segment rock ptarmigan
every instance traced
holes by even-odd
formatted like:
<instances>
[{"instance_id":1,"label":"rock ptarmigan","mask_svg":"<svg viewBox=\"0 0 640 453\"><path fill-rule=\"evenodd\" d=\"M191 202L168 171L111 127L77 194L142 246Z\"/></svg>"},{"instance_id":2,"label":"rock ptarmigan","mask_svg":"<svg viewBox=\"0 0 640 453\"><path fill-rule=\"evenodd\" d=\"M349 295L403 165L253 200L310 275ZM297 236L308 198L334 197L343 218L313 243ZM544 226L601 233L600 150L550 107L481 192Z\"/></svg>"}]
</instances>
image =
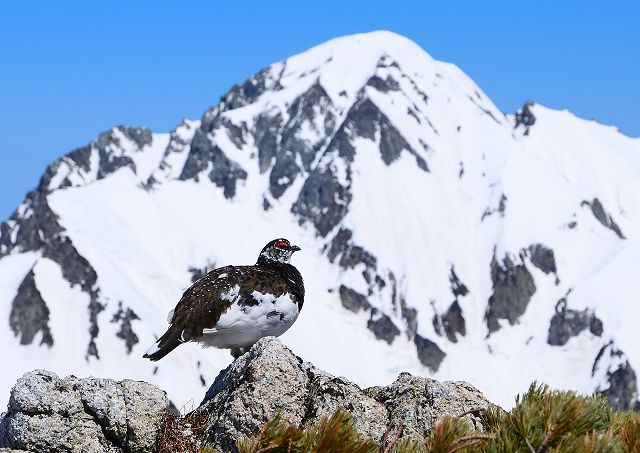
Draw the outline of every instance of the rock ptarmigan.
<instances>
[{"instance_id":1,"label":"rock ptarmigan","mask_svg":"<svg viewBox=\"0 0 640 453\"><path fill-rule=\"evenodd\" d=\"M290 262L293 253L301 249L281 237L270 242L261 250L256 264L252 266L226 266L211 271L185 291L175 308L168 315L169 328L142 356L156 362L184 342L191 341L207 346L231 350L231 354L236 357L242 354L263 336L279 336L289 329L298 317L304 301L304 286L301 274Z\"/></svg>"}]
</instances>

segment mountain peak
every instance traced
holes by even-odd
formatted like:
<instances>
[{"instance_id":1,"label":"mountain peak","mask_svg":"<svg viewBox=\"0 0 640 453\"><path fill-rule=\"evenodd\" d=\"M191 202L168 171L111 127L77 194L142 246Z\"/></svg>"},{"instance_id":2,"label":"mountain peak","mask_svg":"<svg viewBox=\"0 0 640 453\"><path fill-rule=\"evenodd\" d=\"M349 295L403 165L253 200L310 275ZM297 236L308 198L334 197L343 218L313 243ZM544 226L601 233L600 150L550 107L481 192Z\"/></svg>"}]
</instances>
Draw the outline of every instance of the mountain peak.
<instances>
[{"instance_id":1,"label":"mountain peak","mask_svg":"<svg viewBox=\"0 0 640 453\"><path fill-rule=\"evenodd\" d=\"M388 31L377 31L373 32L351 35L334 39L280 62L282 73L280 84L285 87L297 85L307 79L317 79L328 93L332 100L338 104L347 99L352 101L355 95L375 73L376 69L384 60L400 66L406 74L433 73L434 60L422 49L410 39Z\"/></svg>"},{"instance_id":2,"label":"mountain peak","mask_svg":"<svg viewBox=\"0 0 640 453\"><path fill-rule=\"evenodd\" d=\"M347 108L354 103L359 92L376 73L378 68L393 66L408 77L415 78L433 77L437 72L437 63L426 52L410 39L388 31L377 31L336 38L269 66L250 78L242 85L234 86L228 94L222 98L222 110L228 110L256 103L265 92L272 93L269 98L270 105L285 104L306 91L314 84L320 84L327 93L333 104L340 108Z\"/></svg>"}]
</instances>

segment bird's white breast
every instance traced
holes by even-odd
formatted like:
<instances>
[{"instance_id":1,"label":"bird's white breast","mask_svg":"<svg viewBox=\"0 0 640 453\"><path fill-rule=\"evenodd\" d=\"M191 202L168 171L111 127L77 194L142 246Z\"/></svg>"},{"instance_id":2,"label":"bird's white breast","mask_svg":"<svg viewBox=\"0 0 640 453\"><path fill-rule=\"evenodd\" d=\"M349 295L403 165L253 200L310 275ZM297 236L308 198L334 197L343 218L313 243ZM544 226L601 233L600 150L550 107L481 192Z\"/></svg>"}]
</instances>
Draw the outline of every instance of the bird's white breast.
<instances>
[{"instance_id":1,"label":"bird's white breast","mask_svg":"<svg viewBox=\"0 0 640 453\"><path fill-rule=\"evenodd\" d=\"M237 299L222 315L214 328L204 330L200 341L206 345L222 348L245 347L250 346L264 336L279 336L289 329L298 317L299 309L294 297L288 293L277 296L271 294L254 291L251 295L256 305L241 305Z\"/></svg>"}]
</instances>

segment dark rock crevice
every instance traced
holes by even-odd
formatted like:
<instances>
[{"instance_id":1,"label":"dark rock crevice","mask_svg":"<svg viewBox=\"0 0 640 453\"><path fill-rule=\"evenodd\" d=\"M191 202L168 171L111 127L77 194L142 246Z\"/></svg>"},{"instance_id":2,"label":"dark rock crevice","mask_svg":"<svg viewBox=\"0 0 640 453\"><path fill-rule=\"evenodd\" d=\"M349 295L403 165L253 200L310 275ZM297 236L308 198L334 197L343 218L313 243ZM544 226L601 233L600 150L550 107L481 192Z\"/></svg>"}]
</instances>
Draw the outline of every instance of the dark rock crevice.
<instances>
[{"instance_id":1,"label":"dark rock crevice","mask_svg":"<svg viewBox=\"0 0 640 453\"><path fill-rule=\"evenodd\" d=\"M219 187L222 188L225 198L233 198L235 195L238 181L244 181L247 177L247 172L237 163L229 159L221 149L217 146L212 144L206 134L202 129L198 129L195 133L191 145L191 149L183 168L179 178L181 180L188 180L192 179L198 181L201 173L207 171L209 180Z\"/></svg>"},{"instance_id":2,"label":"dark rock crevice","mask_svg":"<svg viewBox=\"0 0 640 453\"><path fill-rule=\"evenodd\" d=\"M277 91L283 88L280 83L281 76L286 66L286 60L280 73L275 73L275 65L264 68L248 79L241 85L233 85L229 92L220 99L220 111L226 111L236 109L249 105L257 101L262 94L267 91Z\"/></svg>"},{"instance_id":3,"label":"dark rock crevice","mask_svg":"<svg viewBox=\"0 0 640 453\"><path fill-rule=\"evenodd\" d=\"M109 430L107 425L105 421L99 417L87 403L83 401L83 408L85 413L92 417L94 423L100 430L101 436L102 438L99 437L99 444L105 444L106 448L112 447L116 447L125 451L126 445L126 439L124 441L116 436Z\"/></svg>"},{"instance_id":4,"label":"dark rock crevice","mask_svg":"<svg viewBox=\"0 0 640 453\"><path fill-rule=\"evenodd\" d=\"M344 186L337 180L335 167L329 165L323 168L317 168L309 174L302 187L297 200L293 205L291 211L299 217L299 223L303 223L307 220L311 221L320 235L324 237L342 220L348 211L348 207L352 197L349 189L350 185Z\"/></svg>"},{"instance_id":5,"label":"dark rock crevice","mask_svg":"<svg viewBox=\"0 0 640 453\"><path fill-rule=\"evenodd\" d=\"M557 278L557 270L554 253L552 249L547 247L542 244L532 244L527 249L531 263L536 267L546 274L554 273Z\"/></svg>"},{"instance_id":6,"label":"dark rock crevice","mask_svg":"<svg viewBox=\"0 0 640 453\"><path fill-rule=\"evenodd\" d=\"M367 270L371 272L375 271L377 264L377 260L375 256L360 246L354 244L352 240L353 232L347 228L341 228L328 245L327 256L330 262L334 263L337 257L340 256L338 263L341 268L346 269L352 269L361 264L363 264Z\"/></svg>"},{"instance_id":7,"label":"dark rock crevice","mask_svg":"<svg viewBox=\"0 0 640 453\"><path fill-rule=\"evenodd\" d=\"M414 343L417 349L418 357L421 363L435 373L439 368L446 355L446 353L439 348L437 344L428 339L416 334L414 337Z\"/></svg>"},{"instance_id":8,"label":"dark rock crevice","mask_svg":"<svg viewBox=\"0 0 640 453\"><path fill-rule=\"evenodd\" d=\"M505 194L501 194L497 207L493 208L487 207L483 213L481 217L481 221L484 221L488 217L496 213L500 214L500 217L504 217L506 209L506 203L508 199Z\"/></svg>"},{"instance_id":9,"label":"dark rock crevice","mask_svg":"<svg viewBox=\"0 0 640 453\"><path fill-rule=\"evenodd\" d=\"M531 298L536 291L536 287L532 276L523 263L518 264L507 254L500 263L494 255L490 266L493 292L489 299L485 317L489 333L490 334L500 329L499 319L505 319L513 326L525 312Z\"/></svg>"},{"instance_id":10,"label":"dark rock crevice","mask_svg":"<svg viewBox=\"0 0 640 453\"><path fill-rule=\"evenodd\" d=\"M91 156L94 150L90 144L72 151L66 155L58 159L47 167L39 182L37 190L43 193L46 193L56 189L60 189L74 186L69 176L72 174L80 175L89 173L91 170ZM55 187L51 186L53 179L62 171L67 173L62 180L57 183Z\"/></svg>"},{"instance_id":11,"label":"dark rock crevice","mask_svg":"<svg viewBox=\"0 0 640 453\"><path fill-rule=\"evenodd\" d=\"M366 296L363 295L352 289L345 286L344 284L339 287L339 296L343 307L352 312L357 313L361 311L370 311L372 307L367 300Z\"/></svg>"},{"instance_id":12,"label":"dark rock crevice","mask_svg":"<svg viewBox=\"0 0 640 453\"><path fill-rule=\"evenodd\" d=\"M428 172L427 163L409 144L377 106L361 92L360 97L349 110L343 122L329 142L318 164L310 172L302 187L297 200L290 210L299 217L301 223L311 221L320 235L324 237L340 223L346 214L352 198L351 190L351 165L354 160L356 150L351 141L357 136L373 141L378 140L380 156L385 164L390 165L398 158L403 149L413 155L419 168Z\"/></svg>"},{"instance_id":13,"label":"dark rock crevice","mask_svg":"<svg viewBox=\"0 0 640 453\"><path fill-rule=\"evenodd\" d=\"M319 161L313 169L311 169L299 193L298 198L291 207L291 212L299 217L299 224L309 221L313 224L320 235L324 237L340 223L348 211L352 196L350 191L351 183L351 167L355 154L355 149L350 141L353 134L350 128L351 122L349 118L351 109L345 120L330 139ZM340 175L340 166L343 170L344 175Z\"/></svg>"},{"instance_id":14,"label":"dark rock crevice","mask_svg":"<svg viewBox=\"0 0 640 453\"><path fill-rule=\"evenodd\" d=\"M289 118L283 129L281 140L281 153L289 151L295 156L299 156L305 171L309 171L319 151L325 146L332 136L337 123L336 108L327 92L317 80L304 94L295 99L287 111ZM316 143L305 140L298 137L302 129L304 122L321 137ZM318 117L323 118L319 130L316 121Z\"/></svg>"},{"instance_id":15,"label":"dark rock crevice","mask_svg":"<svg viewBox=\"0 0 640 453\"><path fill-rule=\"evenodd\" d=\"M42 334L40 345L46 344L49 348L53 346L54 342L49 325L49 310L41 294L36 285L34 272L32 268L21 283L13 300L9 318L9 324L15 336L20 338L20 344L25 345L31 344L38 333Z\"/></svg>"},{"instance_id":16,"label":"dark rock crevice","mask_svg":"<svg viewBox=\"0 0 640 453\"><path fill-rule=\"evenodd\" d=\"M8 221L3 222L0 226L0 257L4 256L15 250L22 252L36 251L42 248L48 239L64 231L60 225L58 217L49 206L45 193L38 190L33 190L27 194L26 198L17 210L12 215Z\"/></svg>"},{"instance_id":17,"label":"dark rock crevice","mask_svg":"<svg viewBox=\"0 0 640 453\"><path fill-rule=\"evenodd\" d=\"M455 271L455 267L451 264L449 279L451 292L455 299L448 308L445 313L435 313L432 320L432 324L436 333L441 336L445 335L451 342L457 342L457 335L466 336L466 324L460 303L460 299L469 294L469 290L465 284L459 278Z\"/></svg>"},{"instance_id":18,"label":"dark rock crevice","mask_svg":"<svg viewBox=\"0 0 640 453\"><path fill-rule=\"evenodd\" d=\"M150 189L169 178L179 176L182 169L174 168L170 160L173 155L187 153L189 149L189 146L195 126L184 120L178 127L171 132L169 142L164 152L162 160L158 166L143 185L146 190Z\"/></svg>"},{"instance_id":19,"label":"dark rock crevice","mask_svg":"<svg viewBox=\"0 0 640 453\"><path fill-rule=\"evenodd\" d=\"M131 353L133 346L139 342L139 339L133 330L132 325L132 321L138 320L140 319L130 307L124 308L122 302L119 302L119 308L112 318L111 323L120 323L120 328L116 335L116 336L124 341L127 352L127 355Z\"/></svg>"},{"instance_id":20,"label":"dark rock crevice","mask_svg":"<svg viewBox=\"0 0 640 453\"><path fill-rule=\"evenodd\" d=\"M376 135L379 134L379 149L382 160L386 165L390 165L399 158L401 152L405 150L414 156L419 167L425 171L429 171L426 163L409 144L384 113L367 96L362 96L353 106L348 114L346 123L354 136L365 138L374 141L377 139Z\"/></svg>"},{"instance_id":21,"label":"dark rock crevice","mask_svg":"<svg viewBox=\"0 0 640 453\"><path fill-rule=\"evenodd\" d=\"M47 167L39 182L37 190L43 194L49 193L57 189L84 185L102 179L124 167L129 167L134 174L137 170L133 159L122 151L122 144L120 134L135 144L135 152L139 152L146 146L152 144L153 138L152 133L149 129L140 127L117 126L100 134L97 139L93 141L88 145L75 150L58 159ZM97 167L92 175L91 158L95 152L97 159ZM55 186L51 185L55 179Z\"/></svg>"},{"instance_id":22,"label":"dark rock crevice","mask_svg":"<svg viewBox=\"0 0 640 453\"><path fill-rule=\"evenodd\" d=\"M370 311L370 317L367 323L367 328L374 334L377 339L385 341L387 344L391 345L396 337L400 334L400 331L390 317L384 313L374 308Z\"/></svg>"},{"instance_id":23,"label":"dark rock crevice","mask_svg":"<svg viewBox=\"0 0 640 453\"><path fill-rule=\"evenodd\" d=\"M271 172L269 176L270 184L270 192L275 199L279 198L293 183L298 176L310 171L313 162L333 135L337 120L334 106L329 95L317 80L308 90L297 98L287 110L287 124L281 124L283 120L280 114L272 119L266 117L259 117L254 133L259 151L261 173L271 167ZM315 131L318 139L314 141L302 135L305 127ZM260 124L263 119L267 124ZM273 125L269 123L275 121Z\"/></svg>"},{"instance_id":24,"label":"dark rock crevice","mask_svg":"<svg viewBox=\"0 0 640 453\"><path fill-rule=\"evenodd\" d=\"M550 322L547 339L548 344L554 346L564 346L571 338L576 336L588 328L593 335L600 337L603 331L603 323L591 310L587 309L580 311L567 308L568 293L565 297L559 300L556 306L556 311Z\"/></svg>"},{"instance_id":25,"label":"dark rock crevice","mask_svg":"<svg viewBox=\"0 0 640 453\"><path fill-rule=\"evenodd\" d=\"M594 216L604 227L609 229L615 233L620 239L626 239L619 227L615 222L611 216L611 215L607 213L604 207L598 198L594 198L594 199L590 201L586 201L586 200L581 203L582 206L588 206L591 210Z\"/></svg>"},{"instance_id":26,"label":"dark rock crevice","mask_svg":"<svg viewBox=\"0 0 640 453\"><path fill-rule=\"evenodd\" d=\"M77 250L69 237L63 233L54 235L47 240L42 250L44 258L48 258L57 263L60 267L62 272L63 278L73 286L78 285L85 292L89 294L97 293L97 274L87 259L82 256Z\"/></svg>"},{"instance_id":27,"label":"dark rock crevice","mask_svg":"<svg viewBox=\"0 0 640 453\"><path fill-rule=\"evenodd\" d=\"M404 297L401 296L399 299L400 303L400 313L406 324L406 333L408 338L412 340L415 336L417 331L417 310L414 308L408 306Z\"/></svg>"},{"instance_id":28,"label":"dark rock crevice","mask_svg":"<svg viewBox=\"0 0 640 453\"><path fill-rule=\"evenodd\" d=\"M456 299L449 307L444 314L438 314L434 315L432 322L435 332L441 336L445 335L449 341L456 343L457 339L456 335L466 336L466 326L464 317L460 305Z\"/></svg>"},{"instance_id":29,"label":"dark rock crevice","mask_svg":"<svg viewBox=\"0 0 640 453\"><path fill-rule=\"evenodd\" d=\"M502 124L500 120L498 120L492 112L488 109L476 101L472 96L468 95L467 98L481 111L488 116L497 124Z\"/></svg>"},{"instance_id":30,"label":"dark rock crevice","mask_svg":"<svg viewBox=\"0 0 640 453\"><path fill-rule=\"evenodd\" d=\"M389 75L384 79L377 75L374 75L367 81L366 86L370 86L383 93L386 93L390 91L396 91L400 90L399 84L394 78Z\"/></svg>"},{"instance_id":31,"label":"dark rock crevice","mask_svg":"<svg viewBox=\"0 0 640 453\"><path fill-rule=\"evenodd\" d=\"M455 271L455 266L451 265L449 279L451 291L454 297L458 300L458 297L463 297L470 293L466 285L462 282L458 276Z\"/></svg>"},{"instance_id":32,"label":"dark rock crevice","mask_svg":"<svg viewBox=\"0 0 640 453\"><path fill-rule=\"evenodd\" d=\"M515 114L515 120L514 129L516 129L522 125L524 129L524 136L529 135L530 127L534 125L536 121L536 119L531 110L534 104L532 101L526 101L523 105Z\"/></svg>"},{"instance_id":33,"label":"dark rock crevice","mask_svg":"<svg viewBox=\"0 0 640 453\"><path fill-rule=\"evenodd\" d=\"M600 369L604 368L603 372L604 382L600 383L595 393L605 396L612 405L614 407L620 410L636 410L640 409L640 401L638 393L637 380L637 376L623 352L616 348L612 340L601 348L596 357L592 369L592 377L597 373L601 374Z\"/></svg>"},{"instance_id":34,"label":"dark rock crevice","mask_svg":"<svg viewBox=\"0 0 640 453\"><path fill-rule=\"evenodd\" d=\"M258 165L260 173L266 172L272 165L278 154L281 129L283 125L283 119L282 114L278 112L277 114L272 116L267 114L261 115L255 120L255 126L253 132L255 145L258 150Z\"/></svg>"},{"instance_id":35,"label":"dark rock crevice","mask_svg":"<svg viewBox=\"0 0 640 453\"><path fill-rule=\"evenodd\" d=\"M340 285L338 293L343 307L352 312L357 313L361 311L369 312L370 316L367 322L367 327L374 335L378 339L384 341L389 344L392 344L394 340L401 332L389 316L373 307L368 301L366 296L344 285Z\"/></svg>"}]
</instances>

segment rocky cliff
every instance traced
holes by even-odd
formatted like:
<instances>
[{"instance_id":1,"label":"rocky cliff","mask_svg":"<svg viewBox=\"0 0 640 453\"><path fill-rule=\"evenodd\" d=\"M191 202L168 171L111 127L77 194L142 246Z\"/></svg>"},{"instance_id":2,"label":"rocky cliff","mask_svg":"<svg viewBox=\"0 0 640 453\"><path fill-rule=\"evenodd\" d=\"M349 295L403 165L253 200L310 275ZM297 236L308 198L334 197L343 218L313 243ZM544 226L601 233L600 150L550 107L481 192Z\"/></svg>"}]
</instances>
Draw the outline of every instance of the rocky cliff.
<instances>
[{"instance_id":1,"label":"rocky cliff","mask_svg":"<svg viewBox=\"0 0 640 453\"><path fill-rule=\"evenodd\" d=\"M403 437L424 438L442 416L467 414L464 418L475 427L479 424L473 410L487 407L489 402L476 388L464 382L442 382L401 373L391 385L363 389L343 378L330 375L298 357L275 338L265 338L219 374L198 408L186 417L176 417L170 414L170 404L164 392L151 384L128 380L117 382L109 379L68 377L63 378L44 370L31 371L20 378L12 391L7 413L0 420L0 447L36 452L159 452L175 441L167 436L182 436L184 442L201 447L207 446L226 451L235 451L235 439L256 433L275 414L280 413L285 421L298 426L309 426L342 407L350 412L360 433L377 441L381 440L388 426L404 424ZM194 420L200 421L201 429L193 429Z\"/></svg>"}]
</instances>

